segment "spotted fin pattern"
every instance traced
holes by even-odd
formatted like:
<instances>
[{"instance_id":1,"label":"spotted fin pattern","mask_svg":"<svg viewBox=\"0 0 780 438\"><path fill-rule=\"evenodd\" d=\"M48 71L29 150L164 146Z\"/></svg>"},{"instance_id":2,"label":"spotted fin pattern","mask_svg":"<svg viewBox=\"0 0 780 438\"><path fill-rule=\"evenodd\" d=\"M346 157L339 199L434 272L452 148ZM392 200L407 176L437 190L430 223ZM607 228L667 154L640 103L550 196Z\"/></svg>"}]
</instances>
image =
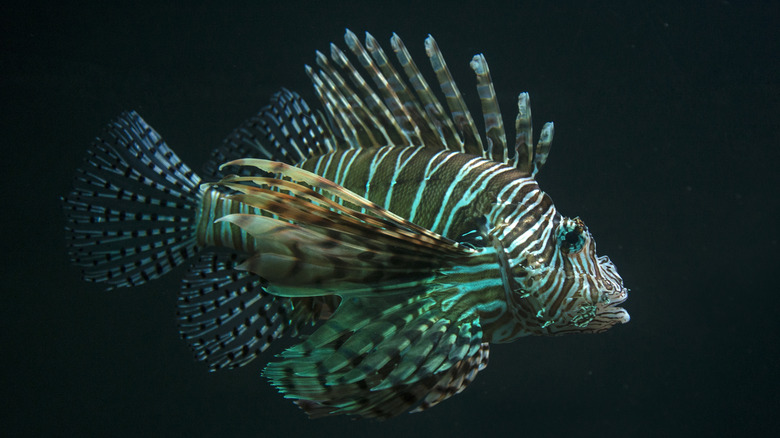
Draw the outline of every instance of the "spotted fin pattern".
<instances>
[{"instance_id":1,"label":"spotted fin pattern","mask_svg":"<svg viewBox=\"0 0 780 438\"><path fill-rule=\"evenodd\" d=\"M84 280L108 283L108 289L142 284L166 273L195 254L197 247L195 232L196 212L201 196L199 188L200 178L189 169L150 126L136 112L125 112L109 125L101 136L94 141L83 164L77 171L73 191L63 198L69 252L73 263L82 267Z\"/></svg>"},{"instance_id":2,"label":"spotted fin pattern","mask_svg":"<svg viewBox=\"0 0 780 438\"><path fill-rule=\"evenodd\" d=\"M251 168L234 166L220 169L221 164L246 157L261 158L293 164L297 164L309 157L323 154L335 148L327 130L328 126L321 114L312 110L299 94L283 88L272 96L269 104L263 108L254 116L245 121L228 136L219 147L213 151L211 157L204 166L203 178L207 180L217 180L230 173L242 175L251 175Z\"/></svg>"},{"instance_id":3,"label":"spotted fin pattern","mask_svg":"<svg viewBox=\"0 0 780 438\"><path fill-rule=\"evenodd\" d=\"M282 335L289 326L289 316L292 312L292 306L289 300L265 293L263 281L247 272L233 269L237 263L238 255L206 252L191 267L184 279L177 306L177 314L181 336L189 344L198 360L206 361L212 371L224 367L232 368L242 366L267 349L271 342Z\"/></svg>"}]
</instances>

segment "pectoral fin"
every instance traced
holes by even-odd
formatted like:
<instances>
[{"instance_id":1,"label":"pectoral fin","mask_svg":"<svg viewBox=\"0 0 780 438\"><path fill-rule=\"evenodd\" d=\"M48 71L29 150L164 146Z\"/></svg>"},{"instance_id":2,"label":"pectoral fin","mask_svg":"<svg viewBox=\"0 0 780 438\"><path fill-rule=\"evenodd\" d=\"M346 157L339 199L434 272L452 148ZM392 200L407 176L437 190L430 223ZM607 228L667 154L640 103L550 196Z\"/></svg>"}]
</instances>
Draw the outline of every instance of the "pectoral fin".
<instances>
[{"instance_id":1,"label":"pectoral fin","mask_svg":"<svg viewBox=\"0 0 780 438\"><path fill-rule=\"evenodd\" d=\"M463 390L487 364L488 344L482 341L482 329L476 316L455 320L445 316L434 299L418 296L395 304L385 301L379 304L385 311L379 309L375 299L356 299L343 303L335 315L307 340L283 353L280 361L269 363L263 374L288 398L292 399L312 417L340 414L377 418L387 418L409 411L423 410Z\"/></svg>"},{"instance_id":2,"label":"pectoral fin","mask_svg":"<svg viewBox=\"0 0 780 438\"><path fill-rule=\"evenodd\" d=\"M259 251L239 266L269 281L268 292L282 296L306 296L338 294L354 296L383 292L407 290L409 285L416 284L431 276L434 271L450 265L460 258L470 254L471 250L451 240L416 225L324 178L298 168L264 160L241 160L232 164L253 165L264 171L280 173L297 181L258 177L228 177L218 183L240 193L233 198L260 210L268 215L232 214L219 219L239 226L259 242Z\"/></svg>"}]
</instances>

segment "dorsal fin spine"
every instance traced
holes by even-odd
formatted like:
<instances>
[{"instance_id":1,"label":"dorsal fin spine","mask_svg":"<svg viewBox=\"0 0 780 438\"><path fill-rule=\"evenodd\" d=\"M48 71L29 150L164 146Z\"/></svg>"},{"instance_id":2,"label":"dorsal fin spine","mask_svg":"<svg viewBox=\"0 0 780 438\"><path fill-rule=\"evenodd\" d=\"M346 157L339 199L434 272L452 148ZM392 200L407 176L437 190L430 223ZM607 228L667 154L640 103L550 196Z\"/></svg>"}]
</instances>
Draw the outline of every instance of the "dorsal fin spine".
<instances>
[{"instance_id":1,"label":"dorsal fin spine","mask_svg":"<svg viewBox=\"0 0 780 438\"><path fill-rule=\"evenodd\" d=\"M392 89L398 95L405 117L414 133L416 144L424 144L422 137L422 130L427 129L433 131L429 121L413 94L409 89L403 79L392 65L384 51L373 36L367 32L366 37L366 47L387 79Z\"/></svg>"},{"instance_id":2,"label":"dorsal fin spine","mask_svg":"<svg viewBox=\"0 0 780 438\"><path fill-rule=\"evenodd\" d=\"M382 97L372 89L365 79L357 70L346 55L337 46L333 45L331 53L332 58L340 67L348 72L351 79L363 97L364 105L369 108L366 112L359 101L355 101L355 109L362 112L365 118L377 129L383 138L375 139L371 146L380 146L388 144L395 144L402 145L403 134L395 122L392 113L383 102ZM345 38L351 51L363 62L360 55L367 57L361 45L359 50L354 48L350 43L349 34ZM374 77L380 95L386 89L377 78L378 71L373 71L371 76ZM364 68L370 69L363 64Z\"/></svg>"},{"instance_id":3,"label":"dorsal fin spine","mask_svg":"<svg viewBox=\"0 0 780 438\"><path fill-rule=\"evenodd\" d=\"M331 58L335 64L343 69L353 84L357 93L350 87L339 73L333 69L325 58L319 59L320 66L323 68L322 75L331 75L334 82L345 96L345 111L351 114L355 124L360 125L360 130L356 136L357 140L352 147L369 147L387 143L390 137L384 127L389 124L382 121L382 111L386 111L379 99L364 79L351 64L345 54L336 46L331 44ZM385 119L389 120L389 115L385 115Z\"/></svg>"},{"instance_id":4,"label":"dorsal fin spine","mask_svg":"<svg viewBox=\"0 0 780 438\"><path fill-rule=\"evenodd\" d=\"M400 136L404 139L405 143L395 143L399 146L420 145L419 132L416 128L399 95L391 84L390 79L395 72L388 69L382 70L371 55L377 55L380 60L384 55L377 52L377 45L370 34L366 33L366 42L368 46L373 48L374 53L372 54L363 47L355 35L348 31L345 37L348 46L363 67L373 79L389 113L395 122L393 125Z\"/></svg>"},{"instance_id":5,"label":"dorsal fin spine","mask_svg":"<svg viewBox=\"0 0 780 438\"><path fill-rule=\"evenodd\" d=\"M477 79L477 91L481 102L485 126L485 134L488 147L486 150L486 158L495 161L504 163L508 162L508 156L506 135L504 129L502 117L487 63L482 53L474 56L470 64L476 75Z\"/></svg>"},{"instance_id":6,"label":"dorsal fin spine","mask_svg":"<svg viewBox=\"0 0 780 438\"><path fill-rule=\"evenodd\" d=\"M438 80L456 127L461 137L464 152L482 157L484 153L484 148L471 115L456 84L453 79L444 59L433 37L429 35L425 42L425 49Z\"/></svg>"},{"instance_id":7,"label":"dorsal fin spine","mask_svg":"<svg viewBox=\"0 0 780 438\"><path fill-rule=\"evenodd\" d=\"M330 45L330 56L317 52L316 61L321 70L315 72L308 66L307 71L313 82L315 90L325 109L326 118L331 125L325 128L332 136L332 148L360 148L382 146L402 147L417 145L466 153L513 166L531 175L535 174L546 160L551 144L552 125L545 125L542 137L534 148L528 94L522 92L518 98L519 111L515 125L517 129L514 149L509 148L503 118L485 57L481 53L472 58L470 65L476 76L478 94L485 125L484 133L480 133L458 87L453 78L435 40L429 35L425 42L425 51L448 108L447 112L426 81L400 38L393 33L391 43L399 65L393 65L375 38L367 32L364 44L348 29L344 38L349 51L343 51L334 44Z\"/></svg>"},{"instance_id":8,"label":"dorsal fin spine","mask_svg":"<svg viewBox=\"0 0 780 438\"><path fill-rule=\"evenodd\" d=\"M421 112L421 116L425 118L432 131L438 134L442 146L447 149L462 150L462 146L458 140L454 126L451 119L445 115L445 110L422 75L399 36L394 33L391 39L391 44L398 60L409 80L419 100L424 107Z\"/></svg>"}]
</instances>

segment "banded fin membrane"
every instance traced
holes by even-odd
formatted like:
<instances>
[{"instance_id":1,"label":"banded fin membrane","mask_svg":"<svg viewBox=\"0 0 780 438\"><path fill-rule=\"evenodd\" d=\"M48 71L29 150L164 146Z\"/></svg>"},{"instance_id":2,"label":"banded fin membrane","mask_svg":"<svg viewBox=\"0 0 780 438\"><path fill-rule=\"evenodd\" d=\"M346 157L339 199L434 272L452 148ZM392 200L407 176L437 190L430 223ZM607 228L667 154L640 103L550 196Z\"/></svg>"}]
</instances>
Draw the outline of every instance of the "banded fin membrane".
<instances>
[{"instance_id":1,"label":"banded fin membrane","mask_svg":"<svg viewBox=\"0 0 780 438\"><path fill-rule=\"evenodd\" d=\"M256 115L248 119L232 132L212 154L211 158L204 166L204 177L213 180L217 180L229 174L248 175L257 174L245 167L231 166L226 169L220 169L219 164L243 158L261 158L293 164L297 164L311 157L323 154L336 148L327 130L328 126L323 120L322 115L312 110L303 98L297 93L283 88L272 96L270 104L261 109Z\"/></svg>"},{"instance_id":2,"label":"banded fin membrane","mask_svg":"<svg viewBox=\"0 0 780 438\"><path fill-rule=\"evenodd\" d=\"M198 360L207 362L211 371L225 367L233 368L245 365L266 349L289 328L292 305L289 299L276 297L265 293L263 280L247 272L233 269L237 263L237 254L218 254L206 251L190 268L184 279L177 306L177 316L181 336L190 346Z\"/></svg>"},{"instance_id":3,"label":"banded fin membrane","mask_svg":"<svg viewBox=\"0 0 780 438\"><path fill-rule=\"evenodd\" d=\"M398 147L416 145L467 153L512 166L534 176L545 162L552 142L553 126L551 122L544 125L537 144L534 149L528 93L521 93L518 98L519 111L516 120L516 139L514 148L508 144L503 118L485 56L481 54L475 55L469 63L477 78L476 92L480 100L485 130L480 132L436 41L429 35L425 42L425 51L439 88L444 99L440 100L426 80L401 39L393 33L390 43L397 62L393 63L374 37L366 32L364 45L353 32L347 30L344 38L348 51L343 51L331 43L330 58L318 51L316 55L317 69L307 66L306 70L325 111L320 120L327 121L326 127L333 145L338 148L359 148L393 145ZM351 61L348 52L356 60Z\"/></svg>"},{"instance_id":4,"label":"banded fin membrane","mask_svg":"<svg viewBox=\"0 0 780 438\"><path fill-rule=\"evenodd\" d=\"M196 213L200 198L200 179L165 143L160 136L134 110L120 115L88 149L85 161L76 173L73 191L63 198L69 253L73 263L82 267L84 280L107 283L110 288L138 285L159 277L196 253Z\"/></svg>"},{"instance_id":5,"label":"banded fin membrane","mask_svg":"<svg viewBox=\"0 0 780 438\"><path fill-rule=\"evenodd\" d=\"M419 295L410 299L381 301L361 299L346 301L336 314L306 340L282 353L279 361L269 363L263 373L285 397L293 399L312 418L338 414L354 415L369 418L387 419L408 411L416 412L426 409L463 390L487 364L488 346L482 339L482 328L474 315L454 322L444 315L431 297Z\"/></svg>"},{"instance_id":6,"label":"banded fin membrane","mask_svg":"<svg viewBox=\"0 0 780 438\"><path fill-rule=\"evenodd\" d=\"M193 351L196 359L207 363L211 371L226 368L230 369L244 366L270 347L274 341L283 337L295 337L308 326L329 318L339 303L339 298L334 296L296 298L292 299L271 295L266 290L267 282L260 278L245 271L236 269L242 257L235 253L217 253L206 250L192 266L184 278L177 305L177 316L180 334Z\"/></svg>"}]
</instances>

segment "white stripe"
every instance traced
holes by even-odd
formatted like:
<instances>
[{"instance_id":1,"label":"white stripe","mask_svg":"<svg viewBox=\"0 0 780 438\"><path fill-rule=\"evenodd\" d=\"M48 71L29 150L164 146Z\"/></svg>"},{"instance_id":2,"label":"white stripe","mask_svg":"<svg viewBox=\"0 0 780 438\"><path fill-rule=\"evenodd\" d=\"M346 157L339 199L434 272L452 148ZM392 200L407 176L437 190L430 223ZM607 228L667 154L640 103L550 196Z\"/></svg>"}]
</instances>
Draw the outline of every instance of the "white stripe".
<instances>
[{"instance_id":1,"label":"white stripe","mask_svg":"<svg viewBox=\"0 0 780 438\"><path fill-rule=\"evenodd\" d=\"M365 198L370 199L369 195L371 183L376 173L377 168L392 149L393 147L383 146L376 152L369 166L369 173L365 189Z\"/></svg>"},{"instance_id":2,"label":"white stripe","mask_svg":"<svg viewBox=\"0 0 780 438\"><path fill-rule=\"evenodd\" d=\"M524 244L524 248L528 248L532 241L530 237L542 228L544 228L543 233L547 233L548 237L551 230L550 224L552 223L552 217L554 212L550 208L545 214L538 218L534 224L526 230L506 247L507 253L513 253L520 244ZM507 229L504 234L504 238L510 229L517 227L522 215L519 215L514 222L507 226Z\"/></svg>"},{"instance_id":3,"label":"white stripe","mask_svg":"<svg viewBox=\"0 0 780 438\"><path fill-rule=\"evenodd\" d=\"M487 324L492 323L502 318L506 312L507 308L507 302L503 299L497 299L489 302L481 303L473 308L477 312L487 313L494 312L497 310L501 310L501 312L497 313L494 317L490 318L481 318L480 321L483 325L483 326Z\"/></svg>"},{"instance_id":4,"label":"white stripe","mask_svg":"<svg viewBox=\"0 0 780 438\"><path fill-rule=\"evenodd\" d=\"M416 156L423 147L417 147L415 148L406 148L399 153L397 157L395 167L385 199L384 204L384 208L392 211L390 204L392 197L393 190L397 182L397 179L402 170L405 168L412 158ZM403 155L412 150L408 157L407 156L404 160Z\"/></svg>"},{"instance_id":5,"label":"white stripe","mask_svg":"<svg viewBox=\"0 0 780 438\"><path fill-rule=\"evenodd\" d=\"M449 217L441 234L447 235L457 212L461 209L470 206L474 199L483 192L489 182L494 178L502 173L509 171L512 169L499 163L496 163L484 170L479 176L475 178L473 184L468 187L456 204L449 213ZM476 188L473 187L480 179L482 178L481 184Z\"/></svg>"},{"instance_id":6,"label":"white stripe","mask_svg":"<svg viewBox=\"0 0 780 438\"><path fill-rule=\"evenodd\" d=\"M501 191L497 194L495 203L488 216L488 218L492 224L498 222L497 218L502 216L504 208L511 205L516 205L512 202L516 197L518 192L528 185L531 184L535 184L535 181L529 178L524 178L522 179L515 180L503 187Z\"/></svg>"},{"instance_id":7,"label":"white stripe","mask_svg":"<svg viewBox=\"0 0 780 438\"><path fill-rule=\"evenodd\" d=\"M418 206L419 206L422 200L422 196L428 182L432 177L448 160L457 154L446 150L443 150L438 152L431 157L426 165L422 180L418 188L413 201L410 213L409 221L414 222ZM434 161L442 154L446 155L436 166L432 168Z\"/></svg>"},{"instance_id":8,"label":"white stripe","mask_svg":"<svg viewBox=\"0 0 780 438\"><path fill-rule=\"evenodd\" d=\"M342 173L338 183L343 186L348 174L352 168L352 164L359 155L360 149L352 149L345 151L345 155L350 154L349 160L342 171Z\"/></svg>"},{"instance_id":9,"label":"white stripe","mask_svg":"<svg viewBox=\"0 0 780 438\"><path fill-rule=\"evenodd\" d=\"M440 232L436 230L443 216L446 211L446 207L452 195L455 188L463 179L467 177L470 172L486 162L482 158L476 157L470 160L461 167L453 180L449 185L441 204L442 207L434 223L430 229L435 232Z\"/></svg>"},{"instance_id":10,"label":"white stripe","mask_svg":"<svg viewBox=\"0 0 780 438\"><path fill-rule=\"evenodd\" d=\"M442 308L443 311L447 312L466 295L473 293L477 293L482 290L492 288L503 287L502 282L500 278L490 278L474 281L470 281L466 283L462 283L457 286L457 292L453 294L441 302Z\"/></svg>"}]
</instances>

